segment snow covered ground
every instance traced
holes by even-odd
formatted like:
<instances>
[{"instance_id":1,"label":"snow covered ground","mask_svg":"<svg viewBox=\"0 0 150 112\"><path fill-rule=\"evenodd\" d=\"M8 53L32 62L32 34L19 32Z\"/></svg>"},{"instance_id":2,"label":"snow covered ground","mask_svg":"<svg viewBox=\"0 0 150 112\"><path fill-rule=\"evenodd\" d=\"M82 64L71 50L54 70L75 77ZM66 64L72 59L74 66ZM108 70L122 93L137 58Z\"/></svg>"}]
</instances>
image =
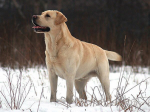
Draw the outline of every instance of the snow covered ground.
<instances>
[{"instance_id":1,"label":"snow covered ground","mask_svg":"<svg viewBox=\"0 0 150 112\"><path fill-rule=\"evenodd\" d=\"M97 78L92 78L88 83L86 87L86 91L89 102L88 100L86 103L89 106L79 106L79 103L77 103L78 94L75 90L75 87L74 90L74 103L70 105L66 104L65 100L64 99L66 96L66 89L65 80L59 78L58 80L57 97L58 101L55 103L51 103L49 102L50 96L50 85L48 79L47 72L46 68L42 67L36 67L34 68L29 68L20 70L18 69L0 68L0 92L1 90L0 97L0 112L37 112L37 110L40 112L95 112L122 112L125 110L122 110L123 106L118 106L114 103L113 102L111 107L109 104L106 107L104 103L103 93L100 82ZM128 103L125 105L133 105L137 107L130 109L131 110L138 112L142 111L149 112L150 112L150 75L148 72L148 68L142 68L140 67L136 68L132 68L127 66L127 67L116 68L112 67L114 72L110 72L110 90L112 97L112 101L116 99L117 95L120 93L125 93L121 96L125 99L129 99ZM23 103L23 104L20 109L16 110L11 110L8 104L8 102L11 106L10 89L8 85L8 76L10 76L11 85L13 90L20 87L17 86L18 82L17 79L19 79L20 75L21 74L22 74L21 85L18 86L23 87L19 89L21 90L17 92L16 93L16 101L17 103L18 99L17 95L22 93L23 90L24 92L24 87L26 87L24 94L27 94L30 87L30 82L32 83L31 88L27 97ZM93 95L93 90L94 92L94 99L95 97L97 102L98 101L102 102L102 104L95 103L91 103L92 99L91 95ZM137 69L139 73L134 73L135 69ZM24 99L24 95L23 94L20 98ZM29 84L26 86L27 82ZM119 84L121 86L118 86L118 82ZM3 95L7 97L4 98Z\"/></svg>"}]
</instances>

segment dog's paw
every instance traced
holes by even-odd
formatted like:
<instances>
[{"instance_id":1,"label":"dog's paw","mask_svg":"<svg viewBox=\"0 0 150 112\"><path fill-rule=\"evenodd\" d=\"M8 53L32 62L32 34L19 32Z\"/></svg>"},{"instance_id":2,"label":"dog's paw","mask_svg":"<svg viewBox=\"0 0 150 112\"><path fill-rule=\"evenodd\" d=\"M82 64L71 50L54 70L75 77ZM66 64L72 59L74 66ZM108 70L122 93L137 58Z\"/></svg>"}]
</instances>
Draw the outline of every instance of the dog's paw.
<instances>
[{"instance_id":1,"label":"dog's paw","mask_svg":"<svg viewBox=\"0 0 150 112\"><path fill-rule=\"evenodd\" d=\"M66 98L66 102L69 104L72 104L73 102L73 100L68 98Z\"/></svg>"},{"instance_id":2,"label":"dog's paw","mask_svg":"<svg viewBox=\"0 0 150 112\"><path fill-rule=\"evenodd\" d=\"M110 101L111 103L111 96L110 94L108 98L106 95L106 102Z\"/></svg>"},{"instance_id":3,"label":"dog's paw","mask_svg":"<svg viewBox=\"0 0 150 112\"><path fill-rule=\"evenodd\" d=\"M51 97L50 102L56 102L56 99L52 98Z\"/></svg>"}]
</instances>

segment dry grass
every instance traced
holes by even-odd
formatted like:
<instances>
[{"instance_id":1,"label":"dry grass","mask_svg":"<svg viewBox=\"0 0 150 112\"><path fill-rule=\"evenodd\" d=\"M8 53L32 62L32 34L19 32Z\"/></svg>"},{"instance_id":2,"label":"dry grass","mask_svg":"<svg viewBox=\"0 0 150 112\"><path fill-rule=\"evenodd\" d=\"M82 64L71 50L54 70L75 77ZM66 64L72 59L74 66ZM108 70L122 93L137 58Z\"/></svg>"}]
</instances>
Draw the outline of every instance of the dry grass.
<instances>
[{"instance_id":1,"label":"dry grass","mask_svg":"<svg viewBox=\"0 0 150 112\"><path fill-rule=\"evenodd\" d=\"M16 76L16 74L12 74L10 70L11 69L8 69L4 71L6 71L6 77L7 81L5 82L4 83L4 87L1 91L0 89L0 93L5 100L6 104L6 106L12 110L13 109L19 109L21 108L29 93L31 89L32 85L32 84L30 80L30 78L26 83L22 83L25 82L21 80L23 80L22 72L21 68L20 71L19 75ZM18 78L15 80L13 79Z\"/></svg>"}]
</instances>

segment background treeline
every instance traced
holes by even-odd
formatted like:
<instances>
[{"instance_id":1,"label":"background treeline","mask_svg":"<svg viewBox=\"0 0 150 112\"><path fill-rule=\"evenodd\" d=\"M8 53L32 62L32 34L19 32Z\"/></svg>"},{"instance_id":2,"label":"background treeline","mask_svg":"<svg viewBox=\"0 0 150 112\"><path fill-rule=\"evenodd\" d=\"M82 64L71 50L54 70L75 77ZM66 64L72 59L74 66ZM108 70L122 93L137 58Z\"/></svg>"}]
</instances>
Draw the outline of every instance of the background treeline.
<instances>
[{"instance_id":1,"label":"background treeline","mask_svg":"<svg viewBox=\"0 0 150 112\"><path fill-rule=\"evenodd\" d=\"M30 66L39 64L41 65L45 65L45 55L44 53L45 49L44 34L37 34L33 32L32 27L31 19L33 14L41 14L42 11L47 10L58 10L64 13L68 20L67 24L73 36L81 40L96 44L105 49L115 51L124 56L127 65L133 65L150 66L150 0L0 0L0 60L1 66L10 66L14 67ZM111 64L119 64L117 63L111 62Z\"/></svg>"}]
</instances>

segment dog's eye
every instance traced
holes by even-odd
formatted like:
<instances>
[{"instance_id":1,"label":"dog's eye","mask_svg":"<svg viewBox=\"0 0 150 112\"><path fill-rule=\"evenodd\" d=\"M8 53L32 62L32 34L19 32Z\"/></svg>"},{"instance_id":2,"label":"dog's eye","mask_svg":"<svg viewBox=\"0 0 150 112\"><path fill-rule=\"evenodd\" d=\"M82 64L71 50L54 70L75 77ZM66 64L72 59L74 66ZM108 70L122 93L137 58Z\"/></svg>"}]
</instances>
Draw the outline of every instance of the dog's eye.
<instances>
[{"instance_id":1,"label":"dog's eye","mask_svg":"<svg viewBox=\"0 0 150 112\"><path fill-rule=\"evenodd\" d=\"M50 17L50 15L46 14L46 17Z\"/></svg>"}]
</instances>

